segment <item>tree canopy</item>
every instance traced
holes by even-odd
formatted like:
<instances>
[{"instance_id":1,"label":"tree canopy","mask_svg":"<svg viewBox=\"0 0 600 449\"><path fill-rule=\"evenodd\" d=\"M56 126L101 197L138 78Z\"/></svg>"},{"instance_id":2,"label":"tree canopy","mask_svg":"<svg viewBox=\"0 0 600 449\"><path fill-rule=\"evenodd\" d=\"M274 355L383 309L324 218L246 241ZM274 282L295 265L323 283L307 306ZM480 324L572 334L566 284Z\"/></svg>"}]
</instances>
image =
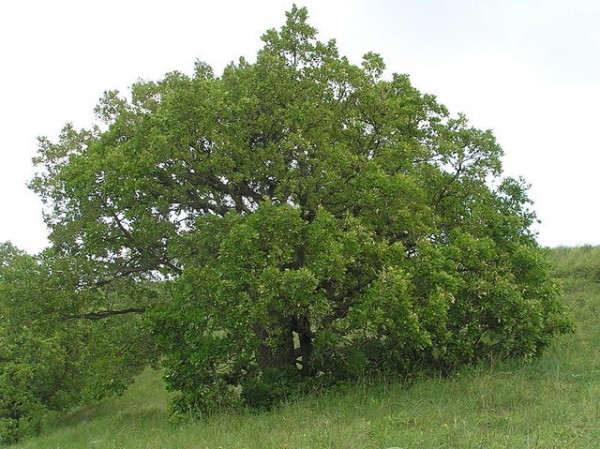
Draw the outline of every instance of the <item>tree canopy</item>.
<instances>
[{"instance_id":1,"label":"tree canopy","mask_svg":"<svg viewBox=\"0 0 600 449\"><path fill-rule=\"evenodd\" d=\"M69 261L79 289L96 289L124 282L131 287L133 305L123 304L123 312L137 311L135 290L143 285L159 284L167 300L146 309L151 330L162 351L168 385L181 393L175 409L204 411L243 400L252 405L268 405L292 391L315 382L331 383L367 372L408 372L418 369L449 370L490 356L535 356L568 326L544 255L531 228L535 220L523 180L502 177L501 150L492 133L471 127L464 115L454 116L431 95L420 93L405 75L387 75L382 57L370 52L358 66L339 54L335 41L320 42L304 8L293 7L281 29L267 31L254 63L241 58L216 76L206 63L197 62L192 76L173 71L158 81L139 81L127 96L107 91L96 110L100 123L84 131L66 125L57 142L41 139L33 188L44 199L55 257Z\"/></svg>"}]
</instances>

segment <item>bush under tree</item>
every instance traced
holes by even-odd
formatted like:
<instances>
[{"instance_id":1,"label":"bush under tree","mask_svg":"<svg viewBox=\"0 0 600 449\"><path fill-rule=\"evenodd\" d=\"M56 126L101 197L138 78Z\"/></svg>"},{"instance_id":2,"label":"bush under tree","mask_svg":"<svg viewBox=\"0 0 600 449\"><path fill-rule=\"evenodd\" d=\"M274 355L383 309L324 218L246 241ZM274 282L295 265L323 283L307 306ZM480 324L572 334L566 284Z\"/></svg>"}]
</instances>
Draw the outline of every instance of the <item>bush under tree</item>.
<instances>
[{"instance_id":1,"label":"bush under tree","mask_svg":"<svg viewBox=\"0 0 600 449\"><path fill-rule=\"evenodd\" d=\"M382 57L369 52L358 67L339 54L334 41L321 42L307 20L307 10L293 7L282 29L267 31L254 63L241 59L216 76L206 63L197 62L192 76L173 71L161 80L134 83L128 96L108 91L96 109L102 123L86 131L67 126L56 143L42 138L37 162L41 172L31 184L47 203L47 219L55 252L76 261L86 285L102 285L121 280L161 283L170 299L146 313L161 349L169 388L180 392L175 409L186 413L239 403L266 406L311 383L332 383L370 372L406 373L421 369L449 370L490 357L533 357L569 327L558 300L557 289L531 226L536 221L523 180L502 177L501 150L492 133L471 127L464 116L452 116L434 97L417 91L405 75L386 75Z\"/></svg>"}]
</instances>

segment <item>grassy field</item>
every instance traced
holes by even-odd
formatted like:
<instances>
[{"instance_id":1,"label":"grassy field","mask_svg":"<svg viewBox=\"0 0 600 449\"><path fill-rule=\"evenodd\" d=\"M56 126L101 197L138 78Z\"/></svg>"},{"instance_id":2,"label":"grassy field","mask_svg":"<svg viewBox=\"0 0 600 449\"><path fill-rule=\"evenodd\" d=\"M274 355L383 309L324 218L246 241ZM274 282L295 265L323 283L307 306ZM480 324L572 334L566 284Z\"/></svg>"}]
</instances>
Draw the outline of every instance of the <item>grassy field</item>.
<instances>
[{"instance_id":1,"label":"grassy field","mask_svg":"<svg viewBox=\"0 0 600 449\"><path fill-rule=\"evenodd\" d=\"M49 425L43 436L20 444L16 448L78 448L174 449L285 448L361 448L428 448L547 448L572 448L591 449L600 447L600 248L557 248L551 252L557 274L563 281L565 302L577 323L577 333L564 337L540 359L528 364L504 363L463 370L450 378L422 380L408 384L379 381L359 384L345 392L332 392L297 402L268 413L220 415L198 423L175 426L167 420L166 409L169 398L157 373L147 371L122 397L106 400L95 406L78 410Z\"/></svg>"}]
</instances>

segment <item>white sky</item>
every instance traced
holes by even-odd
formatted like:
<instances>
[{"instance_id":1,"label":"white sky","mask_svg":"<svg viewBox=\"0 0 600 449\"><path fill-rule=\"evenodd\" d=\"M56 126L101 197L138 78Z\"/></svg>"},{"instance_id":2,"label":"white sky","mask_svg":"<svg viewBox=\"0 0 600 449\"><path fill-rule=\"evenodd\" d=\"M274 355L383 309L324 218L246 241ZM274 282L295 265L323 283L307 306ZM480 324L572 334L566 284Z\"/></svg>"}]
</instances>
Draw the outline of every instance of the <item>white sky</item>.
<instances>
[{"instance_id":1,"label":"white sky","mask_svg":"<svg viewBox=\"0 0 600 449\"><path fill-rule=\"evenodd\" d=\"M600 84L600 2L594 0L357 0L351 1L297 0L298 5L309 7L310 21L320 32L320 39L336 38L341 52L357 63L366 51L381 53L391 72L408 73L417 89L433 94L453 112L464 112L475 126L493 129L505 152L505 172L511 175L522 175L533 186L530 192L542 224L538 227L540 243L546 246L600 244L599 172ZM0 0L0 242L7 240L30 252L37 252L47 245L40 200L25 187L32 174L37 135L55 137L68 120L78 127L88 127L93 119L92 110L104 90L125 89L138 79L157 79L172 69L191 73L196 58L209 63L218 74L226 64L242 55L253 61L264 31L281 25L292 2L277 0L167 0Z\"/></svg>"}]
</instances>

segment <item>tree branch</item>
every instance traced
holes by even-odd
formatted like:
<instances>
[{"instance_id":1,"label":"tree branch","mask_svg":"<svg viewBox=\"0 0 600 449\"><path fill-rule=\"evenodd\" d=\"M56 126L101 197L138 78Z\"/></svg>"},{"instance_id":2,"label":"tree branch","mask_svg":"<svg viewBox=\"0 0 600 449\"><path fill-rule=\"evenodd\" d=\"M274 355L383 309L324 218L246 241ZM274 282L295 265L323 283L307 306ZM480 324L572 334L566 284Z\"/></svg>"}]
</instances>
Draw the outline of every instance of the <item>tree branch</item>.
<instances>
[{"instance_id":1,"label":"tree branch","mask_svg":"<svg viewBox=\"0 0 600 449\"><path fill-rule=\"evenodd\" d=\"M113 310L105 310L80 314L63 316L63 320L81 319L96 320L107 318L113 316L129 314L134 313L143 313L147 310L144 308L127 308L129 309Z\"/></svg>"}]
</instances>

